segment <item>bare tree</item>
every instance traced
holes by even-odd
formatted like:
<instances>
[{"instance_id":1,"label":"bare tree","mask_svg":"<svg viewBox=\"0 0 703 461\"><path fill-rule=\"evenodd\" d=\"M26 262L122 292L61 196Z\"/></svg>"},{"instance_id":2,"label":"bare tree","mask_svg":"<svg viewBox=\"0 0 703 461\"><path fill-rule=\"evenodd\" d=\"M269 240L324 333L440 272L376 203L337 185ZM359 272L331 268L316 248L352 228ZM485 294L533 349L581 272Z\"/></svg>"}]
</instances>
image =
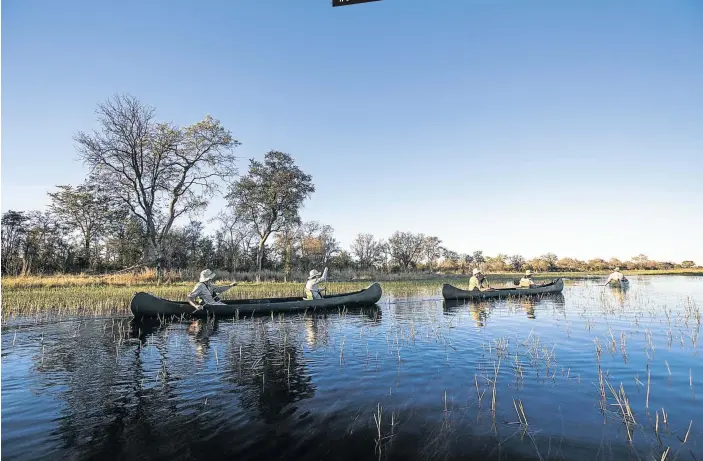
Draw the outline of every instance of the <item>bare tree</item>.
<instances>
[{"instance_id":1,"label":"bare tree","mask_svg":"<svg viewBox=\"0 0 703 461\"><path fill-rule=\"evenodd\" d=\"M381 241L377 241L372 234L359 233L351 244L351 252L356 258L361 269L367 269L383 262L383 244Z\"/></svg>"},{"instance_id":2,"label":"bare tree","mask_svg":"<svg viewBox=\"0 0 703 461\"><path fill-rule=\"evenodd\" d=\"M263 163L252 159L246 176L240 178L233 184L227 197L232 208L254 226L259 236L259 244L257 250L257 281L260 281L265 244L269 237L291 223L300 223L299 211L305 201L315 190L311 176L305 173L295 164L293 159L289 154L270 150L266 155Z\"/></svg>"},{"instance_id":3,"label":"bare tree","mask_svg":"<svg viewBox=\"0 0 703 461\"><path fill-rule=\"evenodd\" d=\"M127 95L117 95L97 107L100 130L91 134L79 132L75 137L80 158L89 166L93 180L106 188L145 224L148 245L145 257L148 263L160 258L164 253L163 243L175 220L187 213L198 211L205 207L221 181L235 175L233 148L239 144L220 123L209 115L201 121L186 127L181 127L168 123L157 123L154 118L154 109Z\"/></svg>"},{"instance_id":4,"label":"bare tree","mask_svg":"<svg viewBox=\"0 0 703 461\"><path fill-rule=\"evenodd\" d=\"M219 213L212 221L216 221L220 223L220 230L221 234L224 238L224 246L226 247L228 264L232 272L236 271L241 260L248 250L247 239L251 237L254 231L250 223L235 213L230 209Z\"/></svg>"}]
</instances>

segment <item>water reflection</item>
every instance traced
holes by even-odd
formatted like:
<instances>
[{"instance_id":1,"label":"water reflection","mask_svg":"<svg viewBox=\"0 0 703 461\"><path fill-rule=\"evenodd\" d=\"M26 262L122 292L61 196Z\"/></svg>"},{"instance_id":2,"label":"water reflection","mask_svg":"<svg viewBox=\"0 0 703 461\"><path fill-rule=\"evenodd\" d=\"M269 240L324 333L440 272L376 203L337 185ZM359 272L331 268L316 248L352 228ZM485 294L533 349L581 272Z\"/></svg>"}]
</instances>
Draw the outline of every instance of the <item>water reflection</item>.
<instances>
[{"instance_id":1,"label":"water reflection","mask_svg":"<svg viewBox=\"0 0 703 461\"><path fill-rule=\"evenodd\" d=\"M616 301L620 307L624 307L625 303L627 299L627 294L629 290L629 285L625 285L620 287L610 287L610 291L613 295Z\"/></svg>"},{"instance_id":2,"label":"water reflection","mask_svg":"<svg viewBox=\"0 0 703 461\"><path fill-rule=\"evenodd\" d=\"M682 447L680 438L694 421L689 438L677 459L701 459L700 401L693 396L701 351L692 345L700 330L701 287L686 284L687 290L661 294L638 285L636 302L627 302L628 292L593 287L590 281L569 287L565 295L495 300L437 302L424 296L399 299L375 309L348 310L321 315L262 316L244 319L200 319L192 321L73 320L34 326L2 334L2 448L7 459L371 459L378 459L379 426L383 459L541 459L594 459L661 459L645 406L646 382L651 377L650 408L666 408L667 422L659 432L663 446ZM606 392L606 411L601 411L598 383L601 378L618 392L625 392L639 425L634 442L627 441L613 392ZM523 406L530 423L526 431L517 423L516 406ZM612 309L613 300L620 300L628 309Z\"/></svg>"},{"instance_id":3,"label":"water reflection","mask_svg":"<svg viewBox=\"0 0 703 461\"><path fill-rule=\"evenodd\" d=\"M444 300L444 314L455 314L464 309L468 309L470 315L476 327L483 328L486 324L489 317L492 311L505 307L510 309L517 308L525 312L528 319L533 320L537 319L536 311L541 310L552 310L563 311L565 304L565 296L561 293L538 296L503 299L469 300Z\"/></svg>"}]
</instances>

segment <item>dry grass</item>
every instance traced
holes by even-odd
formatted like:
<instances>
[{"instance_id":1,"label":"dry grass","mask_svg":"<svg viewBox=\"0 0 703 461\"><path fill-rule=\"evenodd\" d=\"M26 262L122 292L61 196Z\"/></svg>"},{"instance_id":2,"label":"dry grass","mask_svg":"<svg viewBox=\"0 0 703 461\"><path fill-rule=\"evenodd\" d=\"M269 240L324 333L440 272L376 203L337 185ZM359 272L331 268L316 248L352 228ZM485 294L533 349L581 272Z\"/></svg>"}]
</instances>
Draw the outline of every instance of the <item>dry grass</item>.
<instances>
[{"instance_id":1,"label":"dry grass","mask_svg":"<svg viewBox=\"0 0 703 461\"><path fill-rule=\"evenodd\" d=\"M2 276L2 288L9 290L23 288L93 287L114 286L130 287L134 286L153 285L157 283L156 271L152 269L144 269L139 271L114 274L59 274L43 276ZM376 273L371 277L360 278L352 271L344 271L331 277L352 282L363 282L372 279L379 281L425 283L440 283L444 280L450 279L456 281L469 278L469 274L429 274L425 273L391 274ZM187 270L165 271L163 275L161 285L193 284L197 278L197 271ZM569 279L600 278L609 272L547 272L533 274L536 279L564 278ZM690 269L658 270L625 271L625 275L682 275L703 276L703 269ZM505 272L503 273L489 273L489 280L498 282L522 277L522 272ZM263 278L268 283L280 283L272 280L283 280L279 273L264 271ZM254 280L254 273L236 273L234 279L247 282ZM229 272L217 271L219 281L231 281L233 277ZM300 277L293 281L299 283L305 281Z\"/></svg>"}]
</instances>

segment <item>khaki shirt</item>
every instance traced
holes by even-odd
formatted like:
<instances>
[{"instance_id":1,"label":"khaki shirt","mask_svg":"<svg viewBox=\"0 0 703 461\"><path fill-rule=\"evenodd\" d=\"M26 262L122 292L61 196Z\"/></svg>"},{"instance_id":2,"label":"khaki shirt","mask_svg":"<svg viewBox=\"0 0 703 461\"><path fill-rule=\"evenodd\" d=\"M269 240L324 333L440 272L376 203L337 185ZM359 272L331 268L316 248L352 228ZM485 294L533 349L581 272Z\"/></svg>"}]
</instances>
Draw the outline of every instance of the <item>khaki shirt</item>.
<instances>
[{"instance_id":1,"label":"khaki shirt","mask_svg":"<svg viewBox=\"0 0 703 461\"><path fill-rule=\"evenodd\" d=\"M232 288L228 286L221 286L219 287L207 284L203 282L198 282L188 296L189 299L200 304L223 304L220 302L214 300L214 295L224 292Z\"/></svg>"},{"instance_id":2,"label":"khaki shirt","mask_svg":"<svg viewBox=\"0 0 703 461\"><path fill-rule=\"evenodd\" d=\"M305 289L306 299L318 299L323 298L319 292L319 287L316 285L320 282L327 281L327 267L325 269L320 277L309 279L306 283Z\"/></svg>"},{"instance_id":3,"label":"khaki shirt","mask_svg":"<svg viewBox=\"0 0 703 461\"><path fill-rule=\"evenodd\" d=\"M607 281L606 284L610 283L612 281L622 281L625 277L623 276L625 275L620 272L615 271L609 276Z\"/></svg>"},{"instance_id":4,"label":"khaki shirt","mask_svg":"<svg viewBox=\"0 0 703 461\"><path fill-rule=\"evenodd\" d=\"M488 283L485 277L480 282L477 276L472 276L469 282L469 286L468 291L472 291L476 289L481 290L487 288L488 288Z\"/></svg>"},{"instance_id":5,"label":"khaki shirt","mask_svg":"<svg viewBox=\"0 0 703 461\"><path fill-rule=\"evenodd\" d=\"M534 286L535 283L534 282L531 278L525 277L521 278L521 279L519 283L519 287L522 288L528 288Z\"/></svg>"}]
</instances>

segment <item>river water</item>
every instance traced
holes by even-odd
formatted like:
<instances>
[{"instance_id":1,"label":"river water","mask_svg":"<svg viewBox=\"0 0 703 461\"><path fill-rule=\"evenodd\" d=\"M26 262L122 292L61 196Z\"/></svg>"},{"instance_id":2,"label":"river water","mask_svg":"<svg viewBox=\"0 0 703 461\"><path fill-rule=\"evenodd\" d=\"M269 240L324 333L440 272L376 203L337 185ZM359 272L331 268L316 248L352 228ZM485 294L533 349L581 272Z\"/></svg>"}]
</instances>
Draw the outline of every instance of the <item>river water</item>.
<instances>
[{"instance_id":1,"label":"river water","mask_svg":"<svg viewBox=\"0 0 703 461\"><path fill-rule=\"evenodd\" d=\"M237 459L336 460L391 459L620 460L703 459L703 362L700 341L703 277L634 277L628 291L600 287L590 281L568 281L562 295L535 300L492 301L446 304L438 290L400 297L386 291L377 308L305 315L171 322L137 322L128 318L71 318L42 323L19 318L2 330L2 459L53 459Z\"/></svg>"}]
</instances>

